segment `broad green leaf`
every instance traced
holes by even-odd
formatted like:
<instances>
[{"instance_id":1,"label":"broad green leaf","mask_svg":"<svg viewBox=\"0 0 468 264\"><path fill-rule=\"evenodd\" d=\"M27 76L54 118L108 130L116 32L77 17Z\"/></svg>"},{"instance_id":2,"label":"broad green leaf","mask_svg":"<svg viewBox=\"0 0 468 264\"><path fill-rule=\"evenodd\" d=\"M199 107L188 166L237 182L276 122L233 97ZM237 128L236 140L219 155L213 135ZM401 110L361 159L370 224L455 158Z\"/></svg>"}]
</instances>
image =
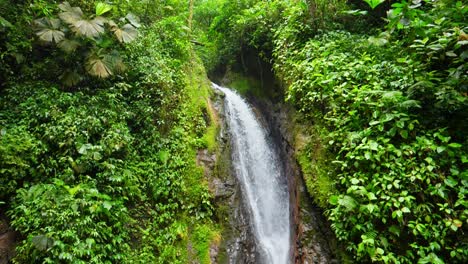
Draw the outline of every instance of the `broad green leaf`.
<instances>
[{"instance_id":1,"label":"broad green leaf","mask_svg":"<svg viewBox=\"0 0 468 264\"><path fill-rule=\"evenodd\" d=\"M458 184L458 182L450 176L443 181L449 186L453 188L454 187Z\"/></svg>"},{"instance_id":2,"label":"broad green leaf","mask_svg":"<svg viewBox=\"0 0 468 264\"><path fill-rule=\"evenodd\" d=\"M9 28L14 26L8 21L1 16L0 17L0 26L5 28Z\"/></svg>"},{"instance_id":3,"label":"broad green leaf","mask_svg":"<svg viewBox=\"0 0 468 264\"><path fill-rule=\"evenodd\" d=\"M165 165L169 159L169 152L165 151L161 151L157 154L159 154L159 158L161 162Z\"/></svg>"},{"instance_id":4,"label":"broad green leaf","mask_svg":"<svg viewBox=\"0 0 468 264\"><path fill-rule=\"evenodd\" d=\"M86 244L90 246L93 246L91 245L95 244L95 240L92 238L87 238L86 240Z\"/></svg>"},{"instance_id":5,"label":"broad green leaf","mask_svg":"<svg viewBox=\"0 0 468 264\"><path fill-rule=\"evenodd\" d=\"M461 159L462 163L468 163L468 157L466 156L462 156Z\"/></svg>"},{"instance_id":6,"label":"broad green leaf","mask_svg":"<svg viewBox=\"0 0 468 264\"><path fill-rule=\"evenodd\" d=\"M33 236L32 241L33 245L40 251L44 251L51 247L53 244L54 243L53 240L44 235L38 235L34 237Z\"/></svg>"},{"instance_id":7,"label":"broad green leaf","mask_svg":"<svg viewBox=\"0 0 468 264\"><path fill-rule=\"evenodd\" d=\"M408 131L406 130L401 130L400 133L401 137L405 139L409 138L408 137Z\"/></svg>"},{"instance_id":8,"label":"broad green leaf","mask_svg":"<svg viewBox=\"0 0 468 264\"><path fill-rule=\"evenodd\" d=\"M401 231L399 226L393 225L391 226L390 226L389 230L388 228L389 232L390 232L396 235L397 236L399 236Z\"/></svg>"},{"instance_id":9,"label":"broad green leaf","mask_svg":"<svg viewBox=\"0 0 468 264\"><path fill-rule=\"evenodd\" d=\"M78 153L84 155L88 152L86 151L91 148L91 144L84 144L78 149Z\"/></svg>"},{"instance_id":10,"label":"broad green leaf","mask_svg":"<svg viewBox=\"0 0 468 264\"><path fill-rule=\"evenodd\" d=\"M72 188L69 188L68 190L69 194L73 196L81 189L81 185L79 183L78 185Z\"/></svg>"},{"instance_id":11,"label":"broad green leaf","mask_svg":"<svg viewBox=\"0 0 468 264\"><path fill-rule=\"evenodd\" d=\"M448 51L447 53L446 51L446 55L450 57L457 57L457 54L452 51Z\"/></svg>"},{"instance_id":12,"label":"broad green leaf","mask_svg":"<svg viewBox=\"0 0 468 264\"><path fill-rule=\"evenodd\" d=\"M367 15L368 12L364 10L361 10L357 9L355 10L351 10L343 11L343 13L351 15L356 15L354 16L363 15Z\"/></svg>"},{"instance_id":13,"label":"broad green leaf","mask_svg":"<svg viewBox=\"0 0 468 264\"><path fill-rule=\"evenodd\" d=\"M454 148L460 148L463 146L461 144L457 143L452 143L448 144L449 147Z\"/></svg>"},{"instance_id":14,"label":"broad green leaf","mask_svg":"<svg viewBox=\"0 0 468 264\"><path fill-rule=\"evenodd\" d=\"M338 203L338 201L339 197L335 195L332 195L329 199L330 204L335 205L339 204Z\"/></svg>"},{"instance_id":15,"label":"broad green leaf","mask_svg":"<svg viewBox=\"0 0 468 264\"><path fill-rule=\"evenodd\" d=\"M374 37L372 36L368 38L369 43L373 45L380 46L385 46L388 42L389 41L385 38L377 37Z\"/></svg>"},{"instance_id":16,"label":"broad green leaf","mask_svg":"<svg viewBox=\"0 0 468 264\"><path fill-rule=\"evenodd\" d=\"M338 203L342 206L346 208L347 211L351 211L352 210L357 206L357 202L350 196L346 195L339 199Z\"/></svg>"},{"instance_id":17,"label":"broad green leaf","mask_svg":"<svg viewBox=\"0 0 468 264\"><path fill-rule=\"evenodd\" d=\"M367 151L366 151L364 155L364 156L366 160L370 160L371 158L371 153Z\"/></svg>"},{"instance_id":18,"label":"broad green leaf","mask_svg":"<svg viewBox=\"0 0 468 264\"><path fill-rule=\"evenodd\" d=\"M384 253L384 250L381 248L377 248L376 250L376 254L381 255L385 254Z\"/></svg>"},{"instance_id":19,"label":"broad green leaf","mask_svg":"<svg viewBox=\"0 0 468 264\"><path fill-rule=\"evenodd\" d=\"M376 200L377 198L374 193L370 192L368 192L367 195L369 200Z\"/></svg>"},{"instance_id":20,"label":"broad green leaf","mask_svg":"<svg viewBox=\"0 0 468 264\"><path fill-rule=\"evenodd\" d=\"M102 205L105 209L110 210L112 208L112 204L108 201L104 201Z\"/></svg>"},{"instance_id":21,"label":"broad green leaf","mask_svg":"<svg viewBox=\"0 0 468 264\"><path fill-rule=\"evenodd\" d=\"M371 213L377 208L377 206L373 204L369 204L366 206L370 214Z\"/></svg>"},{"instance_id":22,"label":"broad green leaf","mask_svg":"<svg viewBox=\"0 0 468 264\"><path fill-rule=\"evenodd\" d=\"M463 222L462 221L458 219L454 219L453 222L453 224L459 228L462 227Z\"/></svg>"},{"instance_id":23,"label":"broad green leaf","mask_svg":"<svg viewBox=\"0 0 468 264\"><path fill-rule=\"evenodd\" d=\"M93 155L93 159L97 161L101 160L102 159L102 155L98 152L94 152Z\"/></svg>"},{"instance_id":24,"label":"broad green leaf","mask_svg":"<svg viewBox=\"0 0 468 264\"><path fill-rule=\"evenodd\" d=\"M376 151L378 150L378 146L379 146L377 142L373 141L370 141L369 144L370 149Z\"/></svg>"},{"instance_id":25,"label":"broad green leaf","mask_svg":"<svg viewBox=\"0 0 468 264\"><path fill-rule=\"evenodd\" d=\"M445 262L441 259L434 253L431 253L427 256L419 259L417 263L420 264L432 263L433 264L445 264Z\"/></svg>"},{"instance_id":26,"label":"broad green leaf","mask_svg":"<svg viewBox=\"0 0 468 264\"><path fill-rule=\"evenodd\" d=\"M436 149L437 153L440 153L446 150L446 147L442 146L438 146Z\"/></svg>"},{"instance_id":27,"label":"broad green leaf","mask_svg":"<svg viewBox=\"0 0 468 264\"><path fill-rule=\"evenodd\" d=\"M112 6L108 4L100 2L99 1L96 5L96 16L100 16L112 10Z\"/></svg>"},{"instance_id":28,"label":"broad green leaf","mask_svg":"<svg viewBox=\"0 0 468 264\"><path fill-rule=\"evenodd\" d=\"M363 0L373 9L374 9L379 5L385 1L386 0Z\"/></svg>"}]
</instances>

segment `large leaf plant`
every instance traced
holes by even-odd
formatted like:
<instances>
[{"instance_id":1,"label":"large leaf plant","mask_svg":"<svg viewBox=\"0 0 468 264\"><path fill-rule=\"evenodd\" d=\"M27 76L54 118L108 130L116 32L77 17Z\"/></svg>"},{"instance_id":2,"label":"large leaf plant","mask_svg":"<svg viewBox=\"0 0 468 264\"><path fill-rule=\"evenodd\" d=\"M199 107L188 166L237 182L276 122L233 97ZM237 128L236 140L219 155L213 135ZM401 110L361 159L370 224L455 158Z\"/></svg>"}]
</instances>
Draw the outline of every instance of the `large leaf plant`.
<instances>
[{"instance_id":1,"label":"large leaf plant","mask_svg":"<svg viewBox=\"0 0 468 264\"><path fill-rule=\"evenodd\" d=\"M75 86L88 75L99 78L106 78L117 73L124 71L125 67L118 50L119 44L125 44L134 40L138 34L137 28L141 27L138 17L130 13L125 17L119 19L117 24L114 20L104 16L112 10L112 6L104 3L97 3L94 14L88 16L84 14L80 7L73 7L68 2L64 2L58 5L60 12L57 17L45 17L34 20L36 34L41 42L46 45L51 45L56 47L63 53L64 69L60 77L63 84L68 87Z\"/></svg>"}]
</instances>

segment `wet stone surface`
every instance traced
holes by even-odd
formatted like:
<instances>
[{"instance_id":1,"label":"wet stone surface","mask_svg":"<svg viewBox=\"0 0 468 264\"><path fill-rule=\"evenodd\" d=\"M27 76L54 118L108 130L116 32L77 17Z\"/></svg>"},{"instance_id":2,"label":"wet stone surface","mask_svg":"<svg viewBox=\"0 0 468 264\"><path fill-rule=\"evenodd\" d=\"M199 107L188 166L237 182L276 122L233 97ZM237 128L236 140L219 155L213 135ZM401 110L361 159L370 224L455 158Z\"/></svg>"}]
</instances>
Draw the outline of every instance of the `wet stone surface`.
<instances>
[{"instance_id":1,"label":"wet stone surface","mask_svg":"<svg viewBox=\"0 0 468 264\"><path fill-rule=\"evenodd\" d=\"M295 159L294 152L294 146L292 114L290 107L282 103L273 103L269 101L252 98L253 105L258 108L261 113L265 118L267 124L270 129L270 133L278 147L283 158L291 196L291 216L294 220L293 227L294 232L292 237L293 241L294 263L298 264L329 263L340 263L338 255L337 242L333 233L321 210L313 201L310 194L307 193L300 169Z\"/></svg>"},{"instance_id":2,"label":"wet stone surface","mask_svg":"<svg viewBox=\"0 0 468 264\"><path fill-rule=\"evenodd\" d=\"M209 186L214 196L218 221L223 227L221 244L219 246L210 248L211 263L250 264L261 264L257 258L254 237L251 229L249 225L248 212L243 202L241 190L239 183L233 173L231 161L229 137L227 130L226 119L224 113L224 94L216 90L212 99L213 106L217 112L220 120L220 131L217 139L219 146L219 151L216 161L213 166L210 164L213 159L205 152L199 154L200 158L198 160L203 163L208 162L207 167L212 168L213 177L209 177Z\"/></svg>"}]
</instances>

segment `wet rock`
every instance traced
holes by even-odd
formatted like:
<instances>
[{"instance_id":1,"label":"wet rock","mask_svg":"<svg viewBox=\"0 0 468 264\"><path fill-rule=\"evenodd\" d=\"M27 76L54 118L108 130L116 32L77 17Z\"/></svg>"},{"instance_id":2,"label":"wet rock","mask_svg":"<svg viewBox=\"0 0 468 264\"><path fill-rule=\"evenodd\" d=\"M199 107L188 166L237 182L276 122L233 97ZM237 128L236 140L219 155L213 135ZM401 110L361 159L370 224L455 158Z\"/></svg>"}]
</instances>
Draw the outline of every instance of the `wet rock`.
<instances>
[{"instance_id":1,"label":"wet rock","mask_svg":"<svg viewBox=\"0 0 468 264\"><path fill-rule=\"evenodd\" d=\"M197 155L197 164L205 169L205 175L209 176L209 175L213 170L216 163L216 155L211 153L209 153L207 149L201 149L203 150L198 150Z\"/></svg>"},{"instance_id":2,"label":"wet rock","mask_svg":"<svg viewBox=\"0 0 468 264\"><path fill-rule=\"evenodd\" d=\"M234 193L234 188L233 190L234 185L231 183L223 181L217 178L214 178L211 182L212 190L214 190L214 195L216 199L223 198L227 198L233 195Z\"/></svg>"},{"instance_id":3,"label":"wet rock","mask_svg":"<svg viewBox=\"0 0 468 264\"><path fill-rule=\"evenodd\" d=\"M210 246L209 255L210 253L210 262L213 264L218 263L218 259L219 251L219 245L216 243L212 243Z\"/></svg>"},{"instance_id":4,"label":"wet rock","mask_svg":"<svg viewBox=\"0 0 468 264\"><path fill-rule=\"evenodd\" d=\"M214 195L218 222L222 225L223 229L219 245L210 249L210 254L212 263L249 264L260 264L256 252L254 237L251 229L249 223L247 207L243 202L241 188L233 172L231 161L231 147L229 143L230 139L228 134L226 120L224 110L224 94L220 91L214 90L214 94L212 104L217 113L220 123L220 131L217 137L219 148L219 152L217 156L213 170L213 175L209 179L209 185ZM204 153L200 153L200 162L210 164L211 158Z\"/></svg>"},{"instance_id":5,"label":"wet rock","mask_svg":"<svg viewBox=\"0 0 468 264\"><path fill-rule=\"evenodd\" d=\"M267 100L260 100L256 98L251 98L253 105L259 109L267 125L270 129L270 136L274 138L281 154L284 159L285 174L288 178L289 189L291 196L291 218L294 222L292 228L293 232L292 239L296 243L292 243L294 248L291 249L294 254L293 259L295 264L332 263L339 263L338 258L338 249L336 245L336 239L320 208L316 206L312 199L305 189L300 168L295 159L294 150L294 122L291 122L293 114L293 110L287 105L280 102L274 103Z\"/></svg>"},{"instance_id":6,"label":"wet rock","mask_svg":"<svg viewBox=\"0 0 468 264\"><path fill-rule=\"evenodd\" d=\"M14 256L15 252L15 248L16 234L14 231L10 230L8 223L5 219L1 218L0 221L0 264L5 264L9 263L9 260Z\"/></svg>"}]
</instances>

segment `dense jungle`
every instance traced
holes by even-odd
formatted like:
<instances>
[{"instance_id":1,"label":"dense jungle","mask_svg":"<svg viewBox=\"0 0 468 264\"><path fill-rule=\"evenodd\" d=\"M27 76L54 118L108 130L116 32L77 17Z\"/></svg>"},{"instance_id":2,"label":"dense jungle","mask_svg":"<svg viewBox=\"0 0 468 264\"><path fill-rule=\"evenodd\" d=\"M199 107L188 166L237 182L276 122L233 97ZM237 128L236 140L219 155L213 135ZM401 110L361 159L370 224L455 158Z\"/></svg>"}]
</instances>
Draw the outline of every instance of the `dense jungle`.
<instances>
[{"instance_id":1,"label":"dense jungle","mask_svg":"<svg viewBox=\"0 0 468 264\"><path fill-rule=\"evenodd\" d=\"M126 0L103 1L76 0L0 0L0 263L229 263L229 253L221 246L227 238L229 206L220 202L215 180L231 169L229 138L224 137L225 116L214 106L224 97L212 88L212 81L231 88L251 102L269 102L279 109L287 109L288 141L310 204L316 207L336 243L337 263L468 263L468 257L468 64L468 3L461 0ZM292 236L289 263L306 263Z\"/></svg>"}]
</instances>

